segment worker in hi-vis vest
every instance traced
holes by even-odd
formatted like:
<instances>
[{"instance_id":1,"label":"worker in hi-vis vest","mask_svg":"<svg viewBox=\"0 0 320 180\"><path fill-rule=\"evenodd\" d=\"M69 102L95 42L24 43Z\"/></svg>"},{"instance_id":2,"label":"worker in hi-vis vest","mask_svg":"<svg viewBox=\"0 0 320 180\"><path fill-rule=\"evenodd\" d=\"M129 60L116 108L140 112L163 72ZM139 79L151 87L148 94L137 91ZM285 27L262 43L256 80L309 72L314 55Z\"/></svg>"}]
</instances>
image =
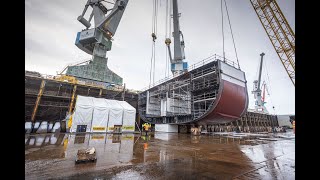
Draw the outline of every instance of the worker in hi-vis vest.
<instances>
[{"instance_id":1,"label":"worker in hi-vis vest","mask_svg":"<svg viewBox=\"0 0 320 180\"><path fill-rule=\"evenodd\" d=\"M151 125L147 123L144 123L142 127L143 127L143 128L146 133L147 136L147 133L150 129Z\"/></svg>"},{"instance_id":2,"label":"worker in hi-vis vest","mask_svg":"<svg viewBox=\"0 0 320 180\"><path fill-rule=\"evenodd\" d=\"M294 135L295 133L295 120L293 120L292 124Z\"/></svg>"}]
</instances>

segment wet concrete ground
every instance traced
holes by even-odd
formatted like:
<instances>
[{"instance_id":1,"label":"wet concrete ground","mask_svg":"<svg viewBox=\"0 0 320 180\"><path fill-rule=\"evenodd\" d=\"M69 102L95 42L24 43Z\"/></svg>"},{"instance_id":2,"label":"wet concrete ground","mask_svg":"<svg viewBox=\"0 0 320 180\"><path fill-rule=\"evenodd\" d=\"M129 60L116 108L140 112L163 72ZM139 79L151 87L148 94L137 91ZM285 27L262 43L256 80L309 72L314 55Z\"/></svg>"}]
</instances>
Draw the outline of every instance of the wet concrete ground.
<instances>
[{"instance_id":1,"label":"wet concrete ground","mask_svg":"<svg viewBox=\"0 0 320 180\"><path fill-rule=\"evenodd\" d=\"M131 134L114 135L110 134L86 134L82 135L68 134L59 134L25 135L25 173L26 179L295 179L295 139L292 131L287 133L271 134L223 133L212 135L191 136L190 134L164 133L156 133L148 137ZM77 149L95 147L97 154L97 162L84 164L75 164L75 160Z\"/></svg>"}]
</instances>

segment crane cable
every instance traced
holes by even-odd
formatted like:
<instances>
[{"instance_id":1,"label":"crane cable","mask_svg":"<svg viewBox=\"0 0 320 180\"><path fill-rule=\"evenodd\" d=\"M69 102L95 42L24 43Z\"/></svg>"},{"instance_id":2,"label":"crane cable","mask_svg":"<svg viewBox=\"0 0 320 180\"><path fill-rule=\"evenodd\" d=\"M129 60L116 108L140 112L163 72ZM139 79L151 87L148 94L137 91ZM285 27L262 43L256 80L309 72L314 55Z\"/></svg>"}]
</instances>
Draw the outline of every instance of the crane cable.
<instances>
[{"instance_id":1,"label":"crane cable","mask_svg":"<svg viewBox=\"0 0 320 180\"><path fill-rule=\"evenodd\" d=\"M172 20L171 16L172 8L172 0L168 0L170 1L169 4L168 19L169 17L169 25L168 38L170 38L171 40L172 35L171 31L172 32L171 28L172 30ZM168 63L168 75L169 77L170 69L171 65L170 67L171 60L169 56L169 54L167 59Z\"/></svg>"},{"instance_id":2,"label":"crane cable","mask_svg":"<svg viewBox=\"0 0 320 180\"><path fill-rule=\"evenodd\" d=\"M223 47L223 60L225 63L225 51L224 44L225 46L224 41L224 32L223 17L223 5L222 1L224 0L221 0L221 15L222 21L221 19L222 25L222 33Z\"/></svg>"},{"instance_id":3,"label":"crane cable","mask_svg":"<svg viewBox=\"0 0 320 180\"><path fill-rule=\"evenodd\" d=\"M269 98L270 96L270 101L274 111L275 113L275 110L273 102L270 94L272 94L271 87L270 79L268 74L268 70L267 63L264 64L266 65L262 67L266 67L264 68L267 76L267 78L269 89L267 87L268 92L267 90L268 94Z\"/></svg>"},{"instance_id":4,"label":"crane cable","mask_svg":"<svg viewBox=\"0 0 320 180\"><path fill-rule=\"evenodd\" d=\"M166 40L167 38L171 39L171 34L170 36L171 32L171 0L166 0L166 7L165 24L165 36ZM169 55L168 48L166 48L166 57L165 74L165 78L169 76L170 68L170 59Z\"/></svg>"},{"instance_id":5,"label":"crane cable","mask_svg":"<svg viewBox=\"0 0 320 180\"><path fill-rule=\"evenodd\" d=\"M237 61L239 69L240 69L240 65L239 62L236 48L235 43L235 42L232 29L231 23L228 11L226 0L224 0L225 4L226 11L228 19L230 29L232 37L234 48Z\"/></svg>"},{"instance_id":6,"label":"crane cable","mask_svg":"<svg viewBox=\"0 0 320 180\"><path fill-rule=\"evenodd\" d=\"M152 35L151 33L152 39L152 48L151 59L150 76L149 87L152 85L150 84L154 84L155 74L155 41L157 38L156 33L157 35L157 22L158 4L158 0L153 0L153 7L152 24ZM152 82L151 80L152 78Z\"/></svg>"},{"instance_id":7,"label":"crane cable","mask_svg":"<svg viewBox=\"0 0 320 180\"><path fill-rule=\"evenodd\" d=\"M165 38L168 38L168 26L167 28L168 24L168 0L166 0L166 7L165 22ZM165 77L167 77L168 63L168 48L166 48L166 57L165 55L166 59L165 72Z\"/></svg>"}]
</instances>

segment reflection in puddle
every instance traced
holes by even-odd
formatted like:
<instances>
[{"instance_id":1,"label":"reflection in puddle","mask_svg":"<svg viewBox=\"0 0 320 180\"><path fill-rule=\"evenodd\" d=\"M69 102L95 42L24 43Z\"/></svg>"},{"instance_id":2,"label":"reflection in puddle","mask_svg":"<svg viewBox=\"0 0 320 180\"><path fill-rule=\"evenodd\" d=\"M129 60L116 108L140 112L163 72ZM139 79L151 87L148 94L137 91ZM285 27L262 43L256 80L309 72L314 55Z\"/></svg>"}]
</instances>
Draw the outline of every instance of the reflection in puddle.
<instances>
[{"instance_id":1,"label":"reflection in puddle","mask_svg":"<svg viewBox=\"0 0 320 180\"><path fill-rule=\"evenodd\" d=\"M75 135L74 144L81 144L85 142L85 135Z\"/></svg>"},{"instance_id":2,"label":"reflection in puddle","mask_svg":"<svg viewBox=\"0 0 320 180\"><path fill-rule=\"evenodd\" d=\"M144 136L129 134L121 134L86 133L82 134L57 134L26 136L26 144L25 149L26 153L26 172L31 172L26 175L26 179L75 176L75 174L88 173L93 173L92 179L97 177L96 172L101 171L105 172L110 171L109 179L123 177L138 179L142 176L146 179L151 179L158 174L165 179L169 177L180 177L195 179L200 178L191 174L203 174L204 178L223 179L231 179L235 176L255 168L257 164L266 160L292 151L292 145L282 145L276 141L257 141L259 138L252 136L239 135L233 136L229 134L193 136L189 134L165 133L155 133L154 135ZM75 158L78 150L90 147L95 147L97 154L97 162L93 164L83 164L75 165ZM268 170L270 179L276 176L270 174L279 174L278 170L284 167L284 162L280 161L269 161L267 165L277 170ZM266 174L266 169L261 169L260 175ZM52 165L53 160L58 165ZM40 160L35 163L31 161ZM115 173L113 167L115 167Z\"/></svg>"}]
</instances>

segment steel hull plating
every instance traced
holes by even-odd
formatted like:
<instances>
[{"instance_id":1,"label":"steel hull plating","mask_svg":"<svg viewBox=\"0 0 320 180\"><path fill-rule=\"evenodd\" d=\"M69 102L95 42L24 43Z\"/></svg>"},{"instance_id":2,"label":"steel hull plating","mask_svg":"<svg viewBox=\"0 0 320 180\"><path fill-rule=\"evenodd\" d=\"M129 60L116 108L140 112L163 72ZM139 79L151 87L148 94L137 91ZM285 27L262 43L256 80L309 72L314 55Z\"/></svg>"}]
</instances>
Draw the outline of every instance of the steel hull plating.
<instances>
[{"instance_id":1,"label":"steel hull plating","mask_svg":"<svg viewBox=\"0 0 320 180\"><path fill-rule=\"evenodd\" d=\"M206 115L201 119L199 120L199 124L203 123L206 124L213 124L228 123L236 120L240 118L246 111L248 105L248 101L247 92L246 88L230 82L223 80L222 79L221 86L222 84L222 89L220 93L219 92L220 97L219 98L216 102L216 106L212 108L212 110Z\"/></svg>"}]
</instances>

